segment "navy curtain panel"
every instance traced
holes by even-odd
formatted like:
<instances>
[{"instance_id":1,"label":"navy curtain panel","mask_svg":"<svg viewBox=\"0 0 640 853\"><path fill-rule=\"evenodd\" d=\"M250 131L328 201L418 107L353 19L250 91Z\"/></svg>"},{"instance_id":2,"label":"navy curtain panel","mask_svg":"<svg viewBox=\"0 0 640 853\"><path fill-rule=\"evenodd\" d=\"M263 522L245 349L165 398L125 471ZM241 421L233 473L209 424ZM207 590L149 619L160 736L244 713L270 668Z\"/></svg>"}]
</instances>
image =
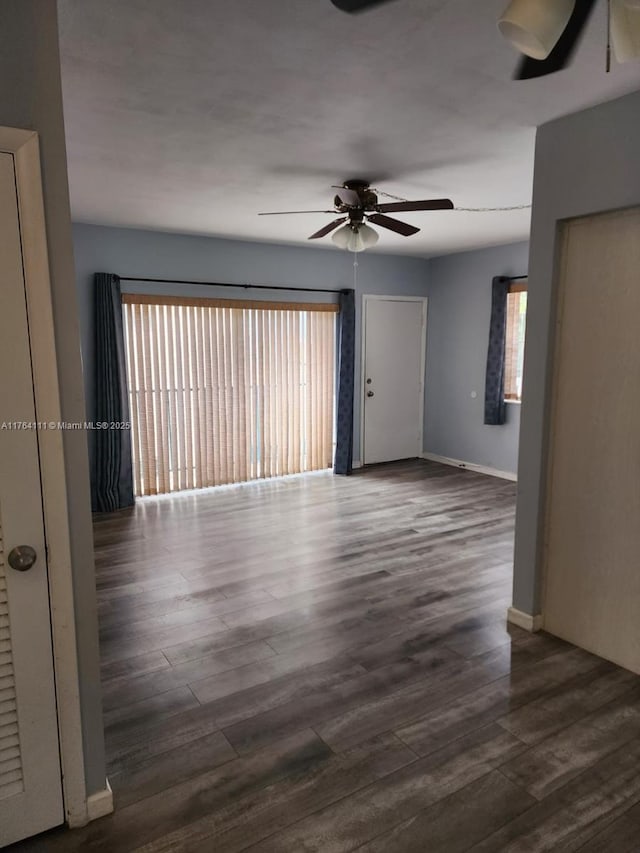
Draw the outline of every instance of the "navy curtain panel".
<instances>
[{"instance_id":1,"label":"navy curtain panel","mask_svg":"<svg viewBox=\"0 0 640 853\"><path fill-rule=\"evenodd\" d=\"M95 313L95 422L108 424L109 428L95 430L94 508L97 512L110 512L133 505L134 499L130 429L116 427L130 422L121 301L120 279L117 275L97 272L94 283Z\"/></svg>"},{"instance_id":2,"label":"navy curtain panel","mask_svg":"<svg viewBox=\"0 0 640 853\"><path fill-rule=\"evenodd\" d=\"M336 425L336 445L334 463L334 474L348 475L352 473L353 452L354 396L355 356L355 291L351 289L340 292L339 307L339 362Z\"/></svg>"},{"instance_id":3,"label":"navy curtain panel","mask_svg":"<svg viewBox=\"0 0 640 853\"><path fill-rule=\"evenodd\" d=\"M507 299L511 279L504 277L494 277L492 284L492 299L490 328L486 371L484 424L489 425L503 425L506 421L506 406L504 396Z\"/></svg>"}]
</instances>

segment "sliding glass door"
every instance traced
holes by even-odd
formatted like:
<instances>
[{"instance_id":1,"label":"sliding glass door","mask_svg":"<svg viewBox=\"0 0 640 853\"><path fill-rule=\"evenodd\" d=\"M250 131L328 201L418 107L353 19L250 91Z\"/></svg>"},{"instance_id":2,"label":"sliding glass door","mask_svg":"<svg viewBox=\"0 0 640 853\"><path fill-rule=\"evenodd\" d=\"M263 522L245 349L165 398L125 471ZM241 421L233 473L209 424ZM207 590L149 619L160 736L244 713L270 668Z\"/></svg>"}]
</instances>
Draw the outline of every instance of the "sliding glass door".
<instances>
[{"instance_id":1,"label":"sliding glass door","mask_svg":"<svg viewBox=\"0 0 640 853\"><path fill-rule=\"evenodd\" d=\"M332 465L333 445L336 305L291 304L129 295L123 295L123 301L130 400L135 492L139 496L246 481L326 468Z\"/></svg>"}]
</instances>

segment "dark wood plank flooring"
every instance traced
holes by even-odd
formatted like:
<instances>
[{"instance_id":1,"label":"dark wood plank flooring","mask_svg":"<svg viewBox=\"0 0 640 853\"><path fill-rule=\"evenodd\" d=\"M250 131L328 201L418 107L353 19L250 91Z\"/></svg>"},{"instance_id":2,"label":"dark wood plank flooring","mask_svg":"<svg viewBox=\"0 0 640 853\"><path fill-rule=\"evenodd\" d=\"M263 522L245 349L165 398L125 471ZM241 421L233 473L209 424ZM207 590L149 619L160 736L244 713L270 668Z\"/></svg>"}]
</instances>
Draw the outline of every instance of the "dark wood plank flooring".
<instances>
[{"instance_id":1,"label":"dark wood plank flooring","mask_svg":"<svg viewBox=\"0 0 640 853\"><path fill-rule=\"evenodd\" d=\"M14 847L27 853L210 851L424 853L467 851L640 851L640 678L545 634L532 635L504 623L511 590L515 484L418 460L370 469L345 479L322 474L140 502L134 510L96 519L95 528L107 756L117 813L74 832L58 830Z\"/></svg>"}]
</instances>

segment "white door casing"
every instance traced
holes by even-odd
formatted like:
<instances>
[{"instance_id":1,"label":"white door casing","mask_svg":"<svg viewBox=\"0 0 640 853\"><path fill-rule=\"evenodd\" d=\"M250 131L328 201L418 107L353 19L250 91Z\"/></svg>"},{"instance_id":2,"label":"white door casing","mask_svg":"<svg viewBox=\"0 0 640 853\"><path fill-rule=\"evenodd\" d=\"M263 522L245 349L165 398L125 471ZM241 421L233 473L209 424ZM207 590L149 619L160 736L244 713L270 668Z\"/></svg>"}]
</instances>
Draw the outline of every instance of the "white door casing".
<instances>
[{"instance_id":1,"label":"white door casing","mask_svg":"<svg viewBox=\"0 0 640 853\"><path fill-rule=\"evenodd\" d=\"M427 299L418 297L372 296L363 296L362 400L361 444L363 464L371 464L421 456L424 408L424 382L426 339Z\"/></svg>"},{"instance_id":2,"label":"white door casing","mask_svg":"<svg viewBox=\"0 0 640 853\"><path fill-rule=\"evenodd\" d=\"M37 433L35 428L21 428L22 424L32 425L36 422L14 160L12 154L0 153L0 535L0 783L0 844L5 845L61 823L64 819L59 751L47 569ZM16 571L9 566L10 551L20 545L31 545L38 555L34 566L26 572Z\"/></svg>"},{"instance_id":3,"label":"white door casing","mask_svg":"<svg viewBox=\"0 0 640 853\"><path fill-rule=\"evenodd\" d=\"M638 327L640 304L640 208L572 220L563 225L559 276L548 482L546 503L544 565L544 629L640 674L640 476L640 400L637 393L640 362Z\"/></svg>"}]
</instances>

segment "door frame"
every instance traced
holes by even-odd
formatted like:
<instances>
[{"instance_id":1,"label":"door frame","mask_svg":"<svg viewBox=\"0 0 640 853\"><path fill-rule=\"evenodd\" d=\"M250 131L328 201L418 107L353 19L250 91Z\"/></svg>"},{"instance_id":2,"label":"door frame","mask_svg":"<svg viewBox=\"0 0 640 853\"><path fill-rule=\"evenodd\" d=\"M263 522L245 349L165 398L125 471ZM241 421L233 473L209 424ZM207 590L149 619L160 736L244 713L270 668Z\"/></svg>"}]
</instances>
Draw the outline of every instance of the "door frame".
<instances>
[{"instance_id":1,"label":"door frame","mask_svg":"<svg viewBox=\"0 0 640 853\"><path fill-rule=\"evenodd\" d=\"M360 399L360 463L364 467L366 463L365 458L365 414L364 397L366 382L365 370L366 364L366 329L367 303L374 301L412 302L421 303L422 309L421 373L419 419L418 427L420 437L418 442L417 457L422 456L424 440L424 415L426 368L427 334L428 298L419 296L406 296L363 294L362 299L361 342Z\"/></svg>"},{"instance_id":2,"label":"door frame","mask_svg":"<svg viewBox=\"0 0 640 853\"><path fill-rule=\"evenodd\" d=\"M557 450L556 446L557 420L560 398L559 370L563 329L567 296L566 278L569 261L568 244L571 228L576 223L635 215L640 211L640 206L636 204L627 207L610 209L567 218L559 221L556 230L556 255L554 267L552 296L553 321L549 353L551 369L545 440L547 453L543 466L544 477L542 494L543 498L541 517L541 544L537 564L540 580L540 597L539 614L533 617L533 628L523 624L530 631L546 630L545 617L548 589L550 537L552 514L551 489ZM624 663L613 661L616 665L624 667ZM592 651L594 655L599 655L599 651ZM576 641L566 640L574 645ZM526 614L527 621L531 618Z\"/></svg>"},{"instance_id":3,"label":"door frame","mask_svg":"<svg viewBox=\"0 0 640 853\"><path fill-rule=\"evenodd\" d=\"M70 827L85 825L91 817L86 788L75 620L70 536L68 524L68 506L62 430L38 430L38 443L48 575L62 786L65 818ZM34 131L0 127L0 150L14 157L23 257L23 265L34 387L35 414L38 422L62 422L61 412L43 197L38 134Z\"/></svg>"}]
</instances>

